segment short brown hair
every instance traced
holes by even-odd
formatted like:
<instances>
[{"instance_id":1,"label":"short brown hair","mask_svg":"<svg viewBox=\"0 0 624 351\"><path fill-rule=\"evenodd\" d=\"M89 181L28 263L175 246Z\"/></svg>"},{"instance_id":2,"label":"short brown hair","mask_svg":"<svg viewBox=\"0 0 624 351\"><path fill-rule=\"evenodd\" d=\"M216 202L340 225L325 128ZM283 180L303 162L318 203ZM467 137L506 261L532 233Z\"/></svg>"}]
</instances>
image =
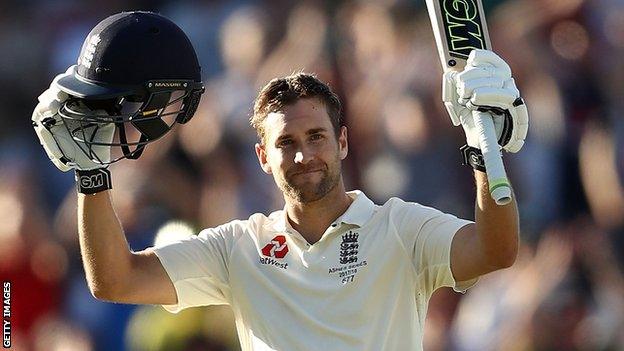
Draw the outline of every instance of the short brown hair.
<instances>
[{"instance_id":1,"label":"short brown hair","mask_svg":"<svg viewBox=\"0 0 624 351\"><path fill-rule=\"evenodd\" d=\"M250 119L250 124L256 131L261 142L264 142L264 138L266 134L263 123L269 113L278 111L288 105L293 104L300 99L311 98L316 98L324 104L337 137L343 124L341 103L337 95L333 92L329 86L321 81L315 75L304 73L297 73L286 77L273 79L266 85L262 89L255 100L253 114Z\"/></svg>"}]
</instances>

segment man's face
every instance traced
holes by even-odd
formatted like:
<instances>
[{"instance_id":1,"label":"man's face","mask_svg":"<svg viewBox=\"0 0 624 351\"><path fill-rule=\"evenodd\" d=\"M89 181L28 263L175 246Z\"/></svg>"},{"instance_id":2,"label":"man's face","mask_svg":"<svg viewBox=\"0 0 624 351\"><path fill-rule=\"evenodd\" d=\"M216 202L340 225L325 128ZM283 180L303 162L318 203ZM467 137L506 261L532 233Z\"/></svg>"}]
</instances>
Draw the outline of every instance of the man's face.
<instances>
[{"instance_id":1,"label":"man's face","mask_svg":"<svg viewBox=\"0 0 624 351\"><path fill-rule=\"evenodd\" d=\"M256 143L256 152L263 169L267 173L273 175L277 185L286 196L300 203L308 203L319 200L335 188L341 182L341 160L345 158L348 150L346 130L343 126L337 141L329 116L323 103L316 99L300 99L295 103L285 107L279 112L270 113L264 121L265 135L262 145Z\"/></svg>"}]
</instances>

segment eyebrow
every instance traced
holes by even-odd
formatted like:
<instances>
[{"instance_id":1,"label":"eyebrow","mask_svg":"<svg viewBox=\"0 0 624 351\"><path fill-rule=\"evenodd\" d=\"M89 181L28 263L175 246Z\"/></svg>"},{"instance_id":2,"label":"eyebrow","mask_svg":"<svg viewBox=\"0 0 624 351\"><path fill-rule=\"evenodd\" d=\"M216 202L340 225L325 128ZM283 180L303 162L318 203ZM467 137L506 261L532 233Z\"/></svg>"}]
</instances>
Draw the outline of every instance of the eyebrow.
<instances>
[{"instance_id":1,"label":"eyebrow","mask_svg":"<svg viewBox=\"0 0 624 351\"><path fill-rule=\"evenodd\" d=\"M306 131L306 135L311 135L323 132L325 132L328 130L325 128L320 127L318 128L308 129L310 130ZM276 139L276 142L285 139L287 139L293 137L289 134L285 134L280 136Z\"/></svg>"}]
</instances>

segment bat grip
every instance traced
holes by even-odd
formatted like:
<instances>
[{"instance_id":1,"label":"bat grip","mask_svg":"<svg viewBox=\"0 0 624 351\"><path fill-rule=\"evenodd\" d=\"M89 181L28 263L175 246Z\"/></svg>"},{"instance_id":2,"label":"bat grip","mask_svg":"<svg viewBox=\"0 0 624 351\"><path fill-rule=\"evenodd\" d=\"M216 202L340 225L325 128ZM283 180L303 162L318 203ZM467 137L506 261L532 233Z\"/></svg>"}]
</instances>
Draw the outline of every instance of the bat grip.
<instances>
[{"instance_id":1,"label":"bat grip","mask_svg":"<svg viewBox=\"0 0 624 351\"><path fill-rule=\"evenodd\" d=\"M503 164L492 118L487 112L473 111L473 119L479 135L479 143L486 169L489 187L489 191L492 197L498 205L507 205L511 200L511 187L506 174Z\"/></svg>"}]
</instances>

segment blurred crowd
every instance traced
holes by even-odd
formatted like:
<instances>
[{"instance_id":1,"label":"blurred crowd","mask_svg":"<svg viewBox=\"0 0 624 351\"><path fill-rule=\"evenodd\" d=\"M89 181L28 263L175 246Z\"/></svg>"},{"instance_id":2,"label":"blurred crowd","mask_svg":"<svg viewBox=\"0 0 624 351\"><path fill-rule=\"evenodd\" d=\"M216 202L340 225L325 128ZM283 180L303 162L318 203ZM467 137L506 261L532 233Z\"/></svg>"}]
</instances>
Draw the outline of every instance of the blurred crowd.
<instances>
[{"instance_id":1,"label":"blurred crowd","mask_svg":"<svg viewBox=\"0 0 624 351\"><path fill-rule=\"evenodd\" d=\"M159 307L110 304L95 300L88 291L80 259L76 223L76 199L73 175L59 172L47 159L28 120L39 93L45 90L54 76L74 64L84 37L97 22L118 11L140 9L157 11L173 20L188 34L200 57L206 90L195 118L148 148L138 161L125 160L112 166L114 203L132 249L139 250L163 240L259 212L267 213L284 206L271 177L261 172L252 147L258 138L247 124L255 94L269 79L299 71L314 72L334 88L343 101L350 142L350 155L343 164L347 189L362 189L378 204L395 195L473 220L475 190L471 169L461 166L458 148L465 142L461 128L453 128L441 102L441 71L424 0L212 1L142 1L138 0L80 1L0 0L0 109L3 126L0 130L0 278L12 282L13 350L238 350L232 315L227 307L196 308L172 316ZM529 138L520 153L503 157L520 206L522 245L514 267L488 275L464 296L440 289L430 303L425 336L425 350L624 350L624 99L624 2L617 0L485 0L493 47L511 66L530 113Z\"/></svg>"}]
</instances>

